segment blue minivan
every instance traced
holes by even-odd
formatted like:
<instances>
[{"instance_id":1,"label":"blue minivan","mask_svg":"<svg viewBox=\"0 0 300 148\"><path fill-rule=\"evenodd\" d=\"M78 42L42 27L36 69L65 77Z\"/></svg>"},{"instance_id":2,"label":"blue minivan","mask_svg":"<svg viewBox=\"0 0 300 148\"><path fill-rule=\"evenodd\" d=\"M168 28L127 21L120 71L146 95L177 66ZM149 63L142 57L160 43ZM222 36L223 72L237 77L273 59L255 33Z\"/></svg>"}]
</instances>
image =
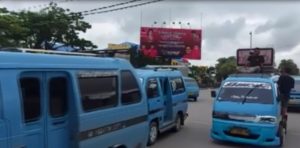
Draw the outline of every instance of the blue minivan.
<instances>
[{"instance_id":1,"label":"blue minivan","mask_svg":"<svg viewBox=\"0 0 300 148\"><path fill-rule=\"evenodd\" d=\"M180 71L176 70L160 70L156 69L150 70L144 70L140 69L136 71L141 81L143 89L145 90L148 101L149 109L149 128L148 145L154 144L157 139L159 133L161 133L167 130L172 128L176 131L179 131L182 127L187 116L187 110L188 106L187 101L187 95L183 77Z\"/></svg>"},{"instance_id":2,"label":"blue minivan","mask_svg":"<svg viewBox=\"0 0 300 148\"><path fill-rule=\"evenodd\" d=\"M88 54L69 53L49 51L20 49L8 49L15 52L0 51L0 148L145 148L147 144L148 132L149 127L148 120L148 102L142 89L135 71L131 64L125 60L119 59L92 57Z\"/></svg>"},{"instance_id":3,"label":"blue minivan","mask_svg":"<svg viewBox=\"0 0 300 148\"><path fill-rule=\"evenodd\" d=\"M283 144L285 134L281 114L281 107L277 92L277 84L274 82L273 77L267 74L236 74L229 77L223 81L218 91L212 91L211 95L214 99L212 116L211 137L215 140L227 141L264 146L282 146Z\"/></svg>"},{"instance_id":4,"label":"blue minivan","mask_svg":"<svg viewBox=\"0 0 300 148\"><path fill-rule=\"evenodd\" d=\"M184 79L186 86L187 93L189 98L191 98L195 101L197 101L199 96L199 92L200 90L199 86L197 82L194 78L188 77L184 77Z\"/></svg>"}]
</instances>

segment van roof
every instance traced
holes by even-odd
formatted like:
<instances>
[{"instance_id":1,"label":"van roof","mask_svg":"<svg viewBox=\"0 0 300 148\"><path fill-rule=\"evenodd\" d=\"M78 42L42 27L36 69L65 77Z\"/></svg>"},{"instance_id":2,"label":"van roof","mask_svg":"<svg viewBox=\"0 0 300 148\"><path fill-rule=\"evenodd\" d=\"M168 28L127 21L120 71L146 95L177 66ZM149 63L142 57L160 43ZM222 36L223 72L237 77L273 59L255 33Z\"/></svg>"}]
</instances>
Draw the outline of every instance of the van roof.
<instances>
[{"instance_id":1,"label":"van roof","mask_svg":"<svg viewBox=\"0 0 300 148\"><path fill-rule=\"evenodd\" d=\"M46 68L44 69L51 68L99 68L112 69L125 68L132 67L130 63L124 59L110 58L97 57L69 55L46 54L40 53L28 53L16 52L0 51L0 68Z\"/></svg>"},{"instance_id":2,"label":"van roof","mask_svg":"<svg viewBox=\"0 0 300 148\"><path fill-rule=\"evenodd\" d=\"M164 69L160 70L148 69L136 69L136 71L139 77L146 77L161 76L182 76L182 73L178 70L168 70Z\"/></svg>"}]
</instances>

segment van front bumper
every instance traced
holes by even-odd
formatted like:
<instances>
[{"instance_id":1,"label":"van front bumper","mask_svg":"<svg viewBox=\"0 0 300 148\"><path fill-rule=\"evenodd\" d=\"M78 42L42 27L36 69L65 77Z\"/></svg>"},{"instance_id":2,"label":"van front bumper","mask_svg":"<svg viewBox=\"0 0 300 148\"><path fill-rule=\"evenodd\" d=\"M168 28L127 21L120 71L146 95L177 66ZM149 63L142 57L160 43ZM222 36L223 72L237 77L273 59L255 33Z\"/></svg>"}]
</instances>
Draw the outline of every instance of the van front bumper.
<instances>
[{"instance_id":1,"label":"van front bumper","mask_svg":"<svg viewBox=\"0 0 300 148\"><path fill-rule=\"evenodd\" d=\"M238 143L242 143L254 145L267 146L277 146L280 144L280 140L277 136L278 129L278 125L276 124L271 124L253 123L245 122L233 121L217 119L213 119L212 123L211 134L211 138L222 141L229 141ZM233 129L234 128L239 128L247 130L249 135L245 136L240 135L236 134L231 134L233 133L229 131Z\"/></svg>"}]
</instances>

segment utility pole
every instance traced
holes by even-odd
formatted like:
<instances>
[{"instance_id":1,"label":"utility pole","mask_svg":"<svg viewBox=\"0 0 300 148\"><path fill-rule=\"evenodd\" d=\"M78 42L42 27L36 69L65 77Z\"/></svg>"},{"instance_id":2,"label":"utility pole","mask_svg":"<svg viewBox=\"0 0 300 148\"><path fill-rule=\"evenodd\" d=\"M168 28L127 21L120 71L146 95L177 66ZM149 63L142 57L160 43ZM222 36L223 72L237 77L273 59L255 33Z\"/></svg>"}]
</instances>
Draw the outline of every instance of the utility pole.
<instances>
[{"instance_id":1,"label":"utility pole","mask_svg":"<svg viewBox=\"0 0 300 148\"><path fill-rule=\"evenodd\" d=\"M250 48L252 48L252 31L249 33L250 37Z\"/></svg>"}]
</instances>

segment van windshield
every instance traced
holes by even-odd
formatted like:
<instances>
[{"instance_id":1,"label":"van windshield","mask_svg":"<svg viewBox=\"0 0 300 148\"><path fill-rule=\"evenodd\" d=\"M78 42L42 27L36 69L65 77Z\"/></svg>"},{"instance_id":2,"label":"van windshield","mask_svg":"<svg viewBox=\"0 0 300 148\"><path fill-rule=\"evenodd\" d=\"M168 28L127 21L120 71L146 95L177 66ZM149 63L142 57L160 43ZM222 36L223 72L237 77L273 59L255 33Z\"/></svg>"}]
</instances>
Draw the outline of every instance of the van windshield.
<instances>
[{"instance_id":1,"label":"van windshield","mask_svg":"<svg viewBox=\"0 0 300 148\"><path fill-rule=\"evenodd\" d=\"M274 100L273 97L271 84L267 83L255 82L225 82L221 89L220 96L219 94L218 100L221 101L241 102L248 103L252 103L269 104L273 104Z\"/></svg>"}]
</instances>

